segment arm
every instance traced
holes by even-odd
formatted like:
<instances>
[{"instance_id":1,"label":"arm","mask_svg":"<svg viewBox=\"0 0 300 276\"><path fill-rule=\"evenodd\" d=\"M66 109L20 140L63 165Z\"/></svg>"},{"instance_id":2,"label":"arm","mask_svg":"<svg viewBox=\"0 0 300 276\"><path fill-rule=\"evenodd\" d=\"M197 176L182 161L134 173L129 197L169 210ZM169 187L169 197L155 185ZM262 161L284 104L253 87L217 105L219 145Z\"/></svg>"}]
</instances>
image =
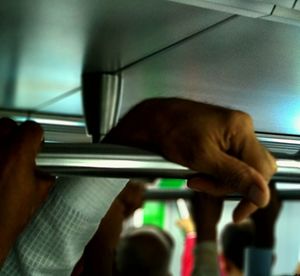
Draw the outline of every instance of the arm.
<instances>
[{"instance_id":1,"label":"arm","mask_svg":"<svg viewBox=\"0 0 300 276\"><path fill-rule=\"evenodd\" d=\"M196 227L197 237L197 241L195 251L195 261L193 275L194 276L208 275L215 276L219 275L218 257L217 250L217 225L220 219L223 207L223 198L216 198L206 194L202 193L196 193L192 201L193 213L194 220Z\"/></svg>"},{"instance_id":2,"label":"arm","mask_svg":"<svg viewBox=\"0 0 300 276\"><path fill-rule=\"evenodd\" d=\"M0 267L3 264L10 250L18 237L30 220L32 216L45 199L54 181L52 177L37 171L35 164L35 158L40 148L43 136L43 131L38 125L32 122L27 122L19 126L13 121L4 118L0 120L0 151L1 155L0 168L0 261Z\"/></svg>"},{"instance_id":3,"label":"arm","mask_svg":"<svg viewBox=\"0 0 300 276\"><path fill-rule=\"evenodd\" d=\"M236 221L241 220L259 207L265 206L269 200L269 191L267 183L276 170L274 158L270 154L257 140L255 136L251 119L248 115L242 112L192 101L173 98L165 99L153 99L145 101L133 108L105 138L103 142L139 147L159 153L169 160L181 164L199 172L201 176L189 180L188 184L192 189L209 193L215 196L219 196L234 192L240 192L244 197L233 214Z\"/></svg>"},{"instance_id":4,"label":"arm","mask_svg":"<svg viewBox=\"0 0 300 276\"><path fill-rule=\"evenodd\" d=\"M185 237L183 253L181 259L181 275L184 276L190 276L192 272L194 265L194 256L193 254L196 242L196 232L195 227L193 221L191 217L186 217L188 218L183 218L177 221L177 223L176 223L179 228L183 230Z\"/></svg>"},{"instance_id":5,"label":"arm","mask_svg":"<svg viewBox=\"0 0 300 276\"><path fill-rule=\"evenodd\" d=\"M281 208L281 202L278 197L275 187L275 183L271 183L271 200L267 207L264 208L257 211L252 215L252 219L255 227L254 242L252 247L246 249L245 258L245 272L246 276L249 275L254 276L267 275L265 276L271 275L272 266L273 260L273 250L275 242L275 230L276 222L280 212Z\"/></svg>"},{"instance_id":6,"label":"arm","mask_svg":"<svg viewBox=\"0 0 300 276\"><path fill-rule=\"evenodd\" d=\"M78 274L74 271L72 275L108 275L113 275L114 259L116 246L117 246L122 229L123 223L127 218L133 214L136 209L141 207L143 202L143 196L145 188L142 183L129 182L120 194L116 198L113 202L107 213L101 221L99 228L91 240L86 247L81 263L81 272Z\"/></svg>"}]
</instances>

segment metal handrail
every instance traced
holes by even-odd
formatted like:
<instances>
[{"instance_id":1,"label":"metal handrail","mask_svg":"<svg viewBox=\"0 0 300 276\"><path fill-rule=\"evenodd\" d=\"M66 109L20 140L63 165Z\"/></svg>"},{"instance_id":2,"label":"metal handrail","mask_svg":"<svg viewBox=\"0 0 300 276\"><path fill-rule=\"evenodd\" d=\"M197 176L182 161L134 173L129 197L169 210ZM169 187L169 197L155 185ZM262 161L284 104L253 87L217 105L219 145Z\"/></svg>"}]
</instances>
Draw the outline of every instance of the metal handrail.
<instances>
[{"instance_id":1,"label":"metal handrail","mask_svg":"<svg viewBox=\"0 0 300 276\"><path fill-rule=\"evenodd\" d=\"M166 178L178 178L185 179L193 176L199 173L185 167L166 160L162 157L152 153L139 149L121 146L105 144L57 144L46 144L43 150L38 156L36 160L38 167L55 175L72 175L95 176L111 177L132 178L138 177L157 178L165 177ZM300 183L300 163L298 154L287 154L279 152L272 152L277 160L278 172L274 175L273 180L279 182Z\"/></svg>"}]
</instances>

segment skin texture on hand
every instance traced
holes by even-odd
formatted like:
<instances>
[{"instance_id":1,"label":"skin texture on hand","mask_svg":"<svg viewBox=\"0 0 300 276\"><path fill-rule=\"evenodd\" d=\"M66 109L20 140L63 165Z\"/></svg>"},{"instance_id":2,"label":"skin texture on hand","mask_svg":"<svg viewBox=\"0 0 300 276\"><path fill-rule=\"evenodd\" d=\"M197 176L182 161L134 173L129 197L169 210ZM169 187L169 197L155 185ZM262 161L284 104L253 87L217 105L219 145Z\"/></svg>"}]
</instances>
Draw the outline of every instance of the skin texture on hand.
<instances>
[{"instance_id":1,"label":"skin texture on hand","mask_svg":"<svg viewBox=\"0 0 300 276\"><path fill-rule=\"evenodd\" d=\"M221 217L223 208L223 198L217 197L212 196L208 194L199 192L195 192L192 201L192 212L197 233L197 242L206 241L216 241L216 228L219 221Z\"/></svg>"},{"instance_id":2,"label":"skin texture on hand","mask_svg":"<svg viewBox=\"0 0 300 276\"><path fill-rule=\"evenodd\" d=\"M143 148L161 154L167 159L185 166L199 172L199 176L188 180L188 186L196 191L202 191L215 196L221 196L236 192L242 194L243 198L235 210L234 215L234 221L240 221L260 207L265 207L269 200L269 193L268 182L276 170L276 164L274 159L268 151L260 144L256 138L252 121L249 115L245 113L207 104L175 98L153 99L145 101L133 108L105 138L103 142L108 143L119 144Z\"/></svg>"},{"instance_id":3,"label":"skin texture on hand","mask_svg":"<svg viewBox=\"0 0 300 276\"><path fill-rule=\"evenodd\" d=\"M40 126L33 122L26 122L19 126L14 121L4 118L0 120L0 153L1 157L0 162L0 253L1 263L2 265L10 249L13 245L18 236L23 230L28 223L35 212L46 198L50 189L54 182L54 178L37 170L35 163L35 158L41 146L43 136L43 132Z\"/></svg>"}]
</instances>

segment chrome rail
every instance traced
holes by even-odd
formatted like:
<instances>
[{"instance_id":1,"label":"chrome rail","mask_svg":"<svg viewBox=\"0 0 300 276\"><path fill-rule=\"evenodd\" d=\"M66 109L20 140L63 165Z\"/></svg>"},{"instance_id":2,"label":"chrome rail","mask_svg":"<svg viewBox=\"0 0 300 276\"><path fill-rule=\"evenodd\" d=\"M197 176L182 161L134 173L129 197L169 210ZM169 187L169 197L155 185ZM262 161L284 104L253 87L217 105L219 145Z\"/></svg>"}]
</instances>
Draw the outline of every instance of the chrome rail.
<instances>
[{"instance_id":1,"label":"chrome rail","mask_svg":"<svg viewBox=\"0 0 300 276\"><path fill-rule=\"evenodd\" d=\"M46 144L43 150L38 156L36 160L38 167L55 175L72 175L95 176L109 177L132 178L140 177L153 178L179 178L186 179L198 173L180 165L170 162L159 156L152 153L134 148L104 144ZM272 152L277 159L278 171L274 176L273 179L278 182L300 183L300 159L298 153L294 154L288 154L280 152Z\"/></svg>"},{"instance_id":2,"label":"chrome rail","mask_svg":"<svg viewBox=\"0 0 300 276\"><path fill-rule=\"evenodd\" d=\"M161 200L176 200L180 198L188 200L192 199L193 193L194 193L192 190L188 189L160 189L156 188L154 189L147 189L145 192L144 196L145 200L154 200L152 201ZM281 200L290 200L288 201L300 200L300 190L300 185L297 185L299 189L291 190L287 190L281 189L277 187L278 195ZM241 199L241 195L235 194L231 194L233 195L227 195L225 199L228 200L232 201L239 200Z\"/></svg>"}]
</instances>

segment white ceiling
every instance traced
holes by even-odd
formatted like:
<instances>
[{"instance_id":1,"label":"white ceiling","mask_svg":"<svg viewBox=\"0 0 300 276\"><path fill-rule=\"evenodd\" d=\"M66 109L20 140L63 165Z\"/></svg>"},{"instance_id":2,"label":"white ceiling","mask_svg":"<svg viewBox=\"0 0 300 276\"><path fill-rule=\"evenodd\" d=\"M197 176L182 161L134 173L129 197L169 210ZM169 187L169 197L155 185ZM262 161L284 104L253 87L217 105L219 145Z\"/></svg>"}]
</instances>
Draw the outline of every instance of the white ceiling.
<instances>
[{"instance_id":1,"label":"white ceiling","mask_svg":"<svg viewBox=\"0 0 300 276\"><path fill-rule=\"evenodd\" d=\"M204 32L196 38L133 67L124 71L124 94L123 113L131 106L146 97L177 96L185 97L240 109L249 112L254 118L256 129L260 131L280 133L300 134L300 35L299 28L272 22L242 17L236 17L208 31Z\"/></svg>"},{"instance_id":2,"label":"white ceiling","mask_svg":"<svg viewBox=\"0 0 300 276\"><path fill-rule=\"evenodd\" d=\"M129 1L89 0L85 1L75 0L30 0L26 1L7 0L1 1L0 10L1 17L0 22L0 106L7 108L18 108L35 110L45 103L80 85L80 77L82 70L105 71L114 71L203 29L229 16L229 15L211 11L205 11L192 7L161 1L133 0ZM81 109L69 108L67 104L66 109L49 107L50 111L81 114Z\"/></svg>"},{"instance_id":3,"label":"white ceiling","mask_svg":"<svg viewBox=\"0 0 300 276\"><path fill-rule=\"evenodd\" d=\"M125 112L134 104L145 98L156 96L177 96L191 98L241 109L250 113L254 118L256 127L259 131L294 134L300 135L300 36L299 27L257 19L242 17L234 17L230 14L167 1L157 1L135 0L128 1L90 0L85 1L75 0L30 0L26 1L6 0L0 4L0 108L19 110L20 109L71 115L82 115L80 84L81 71L116 72L122 71L124 85L121 112ZM295 9L300 7L299 1L282 1L280 5L289 8L295 4ZM266 4L279 4L274 1L260 1Z\"/></svg>"}]
</instances>

